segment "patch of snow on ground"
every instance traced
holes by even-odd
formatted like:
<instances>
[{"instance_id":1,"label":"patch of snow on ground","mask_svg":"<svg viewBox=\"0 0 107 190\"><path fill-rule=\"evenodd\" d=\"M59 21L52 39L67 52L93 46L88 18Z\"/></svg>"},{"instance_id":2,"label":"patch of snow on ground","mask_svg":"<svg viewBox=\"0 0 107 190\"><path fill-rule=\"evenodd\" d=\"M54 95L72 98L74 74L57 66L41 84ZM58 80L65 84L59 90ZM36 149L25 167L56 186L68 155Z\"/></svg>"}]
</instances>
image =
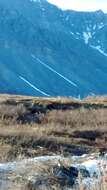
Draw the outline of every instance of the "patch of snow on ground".
<instances>
[{"instance_id":1,"label":"patch of snow on ground","mask_svg":"<svg viewBox=\"0 0 107 190\"><path fill-rule=\"evenodd\" d=\"M97 29L96 28L96 23L93 27L93 30Z\"/></svg>"},{"instance_id":2,"label":"patch of snow on ground","mask_svg":"<svg viewBox=\"0 0 107 190\"><path fill-rule=\"evenodd\" d=\"M102 23L101 23L98 25L98 29L102 29L105 25Z\"/></svg>"},{"instance_id":3,"label":"patch of snow on ground","mask_svg":"<svg viewBox=\"0 0 107 190\"><path fill-rule=\"evenodd\" d=\"M5 163L1 163L0 166L0 173L8 172L18 170L16 169L23 166L24 168L28 163L39 162L43 162L47 161L56 160L56 161L62 159L64 159L60 156L42 156L33 158L30 159L26 159L19 161Z\"/></svg>"},{"instance_id":4,"label":"patch of snow on ground","mask_svg":"<svg viewBox=\"0 0 107 190\"><path fill-rule=\"evenodd\" d=\"M32 2L40 2L40 0L29 0Z\"/></svg>"},{"instance_id":5,"label":"patch of snow on ground","mask_svg":"<svg viewBox=\"0 0 107 190\"><path fill-rule=\"evenodd\" d=\"M102 54L107 57L107 53L104 52L101 48L101 46L95 46L91 45L92 48L97 50Z\"/></svg>"},{"instance_id":6,"label":"patch of snow on ground","mask_svg":"<svg viewBox=\"0 0 107 190\"><path fill-rule=\"evenodd\" d=\"M84 162L82 165L86 167L85 168L89 171L91 177L95 176L94 175L94 174L98 175L98 178L101 174L101 172L99 166L98 167L99 161L95 159L93 160L89 159L89 160Z\"/></svg>"},{"instance_id":7,"label":"patch of snow on ground","mask_svg":"<svg viewBox=\"0 0 107 190\"><path fill-rule=\"evenodd\" d=\"M91 32L83 32L83 36L84 38L85 44L88 44L90 38L92 37Z\"/></svg>"},{"instance_id":8,"label":"patch of snow on ground","mask_svg":"<svg viewBox=\"0 0 107 190\"><path fill-rule=\"evenodd\" d=\"M72 33L71 31L70 34L74 35L73 31Z\"/></svg>"},{"instance_id":9,"label":"patch of snow on ground","mask_svg":"<svg viewBox=\"0 0 107 190\"><path fill-rule=\"evenodd\" d=\"M59 155L60 156L45 156L37 157L29 159L25 159L21 161L12 162L6 163L1 163L0 166L0 172L1 176L2 176L0 180L2 180L4 184L5 182L5 174L8 176L9 173L11 173L15 174L20 175L21 171L23 173L24 169L26 171L27 166L29 169L29 165L32 165L32 167L37 165L37 163L41 164L45 163L43 164L45 165L47 161L51 161L56 164L61 163L58 161L63 161L67 163L67 161L71 161L72 164L74 160L74 162L73 166L79 168L77 167L83 166L84 169L84 166L89 173L90 175L90 177L83 177L81 183L85 186L90 188L87 189L91 190L93 186L94 187L97 187L100 182L101 177L104 170L107 170L107 156L103 157L99 157L98 155L91 154L93 155L85 155L87 154L80 156L76 156L65 158ZM29 179L33 179L33 177L29 175L28 177ZM34 168L34 172L36 173L37 172Z\"/></svg>"}]
</instances>

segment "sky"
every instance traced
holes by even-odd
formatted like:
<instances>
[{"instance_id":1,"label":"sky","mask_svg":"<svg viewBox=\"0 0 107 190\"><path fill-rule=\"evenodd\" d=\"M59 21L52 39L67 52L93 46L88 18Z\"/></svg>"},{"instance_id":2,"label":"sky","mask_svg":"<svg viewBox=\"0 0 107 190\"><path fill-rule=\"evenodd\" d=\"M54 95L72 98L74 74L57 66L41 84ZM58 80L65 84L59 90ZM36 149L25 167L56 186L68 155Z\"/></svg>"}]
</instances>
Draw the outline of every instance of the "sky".
<instances>
[{"instance_id":1,"label":"sky","mask_svg":"<svg viewBox=\"0 0 107 190\"><path fill-rule=\"evenodd\" d=\"M51 3L54 4L63 9L70 9L80 11L95 11L100 9L107 13L107 0L47 0Z\"/></svg>"}]
</instances>

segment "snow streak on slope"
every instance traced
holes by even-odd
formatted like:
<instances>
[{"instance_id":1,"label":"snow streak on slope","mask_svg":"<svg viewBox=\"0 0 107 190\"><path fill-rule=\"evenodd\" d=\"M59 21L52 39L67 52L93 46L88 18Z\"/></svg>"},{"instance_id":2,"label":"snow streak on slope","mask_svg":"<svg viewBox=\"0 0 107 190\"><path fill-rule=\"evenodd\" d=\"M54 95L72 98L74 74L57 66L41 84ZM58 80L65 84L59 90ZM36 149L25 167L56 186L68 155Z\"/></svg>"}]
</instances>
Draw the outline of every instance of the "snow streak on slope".
<instances>
[{"instance_id":1,"label":"snow streak on slope","mask_svg":"<svg viewBox=\"0 0 107 190\"><path fill-rule=\"evenodd\" d=\"M19 76L19 78L29 85L31 87L42 94L42 95L46 96L50 96L50 95L37 88L37 87L32 84L27 80L23 77L21 76Z\"/></svg>"},{"instance_id":2,"label":"snow streak on slope","mask_svg":"<svg viewBox=\"0 0 107 190\"><path fill-rule=\"evenodd\" d=\"M51 67L46 64L42 61L39 59L37 58L35 59L45 67L51 71L55 73L66 81L70 84L76 87L77 87L76 83L73 82L58 72ZM33 58L34 58L34 57L33 56Z\"/></svg>"},{"instance_id":3,"label":"snow streak on slope","mask_svg":"<svg viewBox=\"0 0 107 190\"><path fill-rule=\"evenodd\" d=\"M103 50L102 51L100 46L93 46L91 45L92 48L97 50L102 54L107 57L107 55Z\"/></svg>"}]
</instances>

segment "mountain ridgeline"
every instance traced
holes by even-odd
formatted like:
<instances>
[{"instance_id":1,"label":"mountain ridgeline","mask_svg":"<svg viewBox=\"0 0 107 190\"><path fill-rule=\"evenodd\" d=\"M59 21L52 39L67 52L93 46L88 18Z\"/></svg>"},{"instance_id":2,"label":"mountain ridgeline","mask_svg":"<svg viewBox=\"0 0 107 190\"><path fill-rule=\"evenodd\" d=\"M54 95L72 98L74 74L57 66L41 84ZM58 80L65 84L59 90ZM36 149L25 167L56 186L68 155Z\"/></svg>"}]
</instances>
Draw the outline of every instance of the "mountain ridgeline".
<instances>
[{"instance_id":1,"label":"mountain ridgeline","mask_svg":"<svg viewBox=\"0 0 107 190\"><path fill-rule=\"evenodd\" d=\"M38 0L34 1L28 0L0 0L0 93L4 93L39 96L66 96L83 97L89 95L107 94L107 14L105 14L100 10L93 12L78 12L68 10L64 11L49 3L45 0Z\"/></svg>"}]
</instances>

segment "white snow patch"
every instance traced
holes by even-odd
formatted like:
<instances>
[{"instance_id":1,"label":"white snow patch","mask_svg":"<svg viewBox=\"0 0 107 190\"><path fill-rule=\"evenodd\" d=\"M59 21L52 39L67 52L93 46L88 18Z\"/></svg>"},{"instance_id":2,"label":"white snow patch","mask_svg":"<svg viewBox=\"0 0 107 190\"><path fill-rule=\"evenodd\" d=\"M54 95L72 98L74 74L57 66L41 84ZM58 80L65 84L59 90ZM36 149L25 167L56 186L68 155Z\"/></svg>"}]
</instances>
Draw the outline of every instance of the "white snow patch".
<instances>
[{"instance_id":1,"label":"white snow patch","mask_svg":"<svg viewBox=\"0 0 107 190\"><path fill-rule=\"evenodd\" d=\"M46 8L42 7L42 11L45 11L45 9Z\"/></svg>"},{"instance_id":2,"label":"white snow patch","mask_svg":"<svg viewBox=\"0 0 107 190\"><path fill-rule=\"evenodd\" d=\"M80 33L78 32L75 33L78 35L80 35Z\"/></svg>"},{"instance_id":3,"label":"white snow patch","mask_svg":"<svg viewBox=\"0 0 107 190\"><path fill-rule=\"evenodd\" d=\"M88 154L84 154L81 156L72 156L72 160L75 161L77 161L82 158L86 159L87 155Z\"/></svg>"},{"instance_id":4,"label":"white snow patch","mask_svg":"<svg viewBox=\"0 0 107 190\"><path fill-rule=\"evenodd\" d=\"M0 166L0 174L2 172L6 172L15 171L19 168L25 167L27 164L38 162L42 162L54 160L57 161L61 159L64 159L60 156L39 156L41 157L29 158L31 159L26 159L19 161L5 163L1 163Z\"/></svg>"},{"instance_id":5,"label":"white snow patch","mask_svg":"<svg viewBox=\"0 0 107 190\"><path fill-rule=\"evenodd\" d=\"M104 27L104 23L101 23L98 25L98 29L102 29Z\"/></svg>"},{"instance_id":6,"label":"white snow patch","mask_svg":"<svg viewBox=\"0 0 107 190\"><path fill-rule=\"evenodd\" d=\"M72 33L71 31L70 34L74 35L73 31Z\"/></svg>"},{"instance_id":7,"label":"white snow patch","mask_svg":"<svg viewBox=\"0 0 107 190\"><path fill-rule=\"evenodd\" d=\"M92 37L91 32L83 32L83 36L84 38L85 44L88 44L90 38Z\"/></svg>"},{"instance_id":8,"label":"white snow patch","mask_svg":"<svg viewBox=\"0 0 107 190\"><path fill-rule=\"evenodd\" d=\"M29 0L32 2L39 2L40 4L41 9L44 13L45 9L42 5L41 0Z\"/></svg>"},{"instance_id":9,"label":"white snow patch","mask_svg":"<svg viewBox=\"0 0 107 190\"><path fill-rule=\"evenodd\" d=\"M97 29L96 28L96 23L93 27L93 30Z\"/></svg>"},{"instance_id":10,"label":"white snow patch","mask_svg":"<svg viewBox=\"0 0 107 190\"><path fill-rule=\"evenodd\" d=\"M46 96L50 96L50 95L41 90L34 85L32 84L27 80L23 77L21 76L19 76L19 78L29 85L31 87L42 94L42 95Z\"/></svg>"},{"instance_id":11,"label":"white snow patch","mask_svg":"<svg viewBox=\"0 0 107 190\"><path fill-rule=\"evenodd\" d=\"M77 84L70 80L66 77L58 72L54 69L42 61L38 58L37 59L35 55L32 56L31 54L32 57L38 61L38 62L49 70L56 74L62 78L70 84L76 87L77 87Z\"/></svg>"},{"instance_id":12,"label":"white snow patch","mask_svg":"<svg viewBox=\"0 0 107 190\"><path fill-rule=\"evenodd\" d=\"M29 0L32 2L41 2L41 0Z\"/></svg>"},{"instance_id":13,"label":"white snow patch","mask_svg":"<svg viewBox=\"0 0 107 190\"><path fill-rule=\"evenodd\" d=\"M77 87L76 83L73 82L66 77L61 74L51 67L44 63L44 62L37 58L36 60L42 64L44 66L51 71L55 73L69 83L74 86Z\"/></svg>"},{"instance_id":14,"label":"white snow patch","mask_svg":"<svg viewBox=\"0 0 107 190\"><path fill-rule=\"evenodd\" d=\"M95 178L94 177L94 181L93 178L84 178L82 182L82 185L85 187L87 187L85 188L89 190L96 189L96 190L99 189L99 180Z\"/></svg>"},{"instance_id":15,"label":"white snow patch","mask_svg":"<svg viewBox=\"0 0 107 190\"><path fill-rule=\"evenodd\" d=\"M36 59L36 56L33 54L31 54L31 57L34 59Z\"/></svg>"},{"instance_id":16,"label":"white snow patch","mask_svg":"<svg viewBox=\"0 0 107 190\"><path fill-rule=\"evenodd\" d=\"M9 176L7 175L11 173L15 174L14 173L18 175L18 174L22 173L23 169L25 172L25 169L31 165L33 166L37 165L37 163L41 164L45 164L45 162L49 161L53 161L51 162L60 166L60 161L66 161L66 162L71 160L71 164L72 163L74 162L73 166L78 168L79 166L83 166L84 169L85 167L88 172L89 170L90 176L90 177L83 178L81 182L85 187L89 187L89 190L93 189L93 188L98 186L102 175L104 171L107 171L107 158L106 154L105 157L99 157L99 156L95 154L87 155L85 154L81 156L76 156L65 158L64 157L60 155L56 156L44 156L27 159L22 159L24 160L19 161L4 163L0 164L0 173L3 174L2 181L5 180L6 184L7 182L5 178L4 178L6 173L6 176ZM29 181L31 178L31 180L33 179L33 175L31 176L29 176ZM34 171L35 173L37 172L35 171Z\"/></svg>"},{"instance_id":17,"label":"white snow patch","mask_svg":"<svg viewBox=\"0 0 107 190\"><path fill-rule=\"evenodd\" d=\"M98 167L99 161L95 159L93 160L89 159L88 161L85 161L82 165L86 167L86 168L89 172L91 177L93 177L95 173L96 174L97 174L99 178L101 174L101 172L99 166Z\"/></svg>"},{"instance_id":18,"label":"white snow patch","mask_svg":"<svg viewBox=\"0 0 107 190\"><path fill-rule=\"evenodd\" d=\"M95 46L91 45L92 48L97 50L102 54L107 57L107 53L104 52L101 48L101 46Z\"/></svg>"}]
</instances>

